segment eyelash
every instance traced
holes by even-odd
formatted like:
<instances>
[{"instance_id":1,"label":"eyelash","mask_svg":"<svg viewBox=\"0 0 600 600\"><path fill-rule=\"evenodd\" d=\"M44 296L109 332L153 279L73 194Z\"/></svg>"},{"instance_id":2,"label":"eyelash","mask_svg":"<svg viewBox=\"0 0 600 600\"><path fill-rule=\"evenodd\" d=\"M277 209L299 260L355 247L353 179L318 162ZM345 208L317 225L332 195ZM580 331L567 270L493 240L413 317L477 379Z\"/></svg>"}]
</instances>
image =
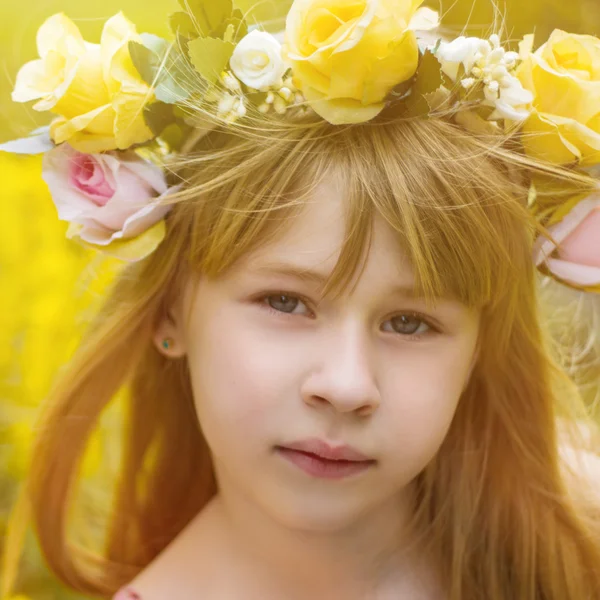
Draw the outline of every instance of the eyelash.
<instances>
[{"instance_id":1,"label":"eyelash","mask_svg":"<svg viewBox=\"0 0 600 600\"><path fill-rule=\"evenodd\" d=\"M260 305L270 313L278 317L296 317L305 315L296 315L277 310L270 306L266 301L271 298L275 298L281 296L285 296L289 299L299 300L303 303L310 309L310 302L303 296L284 291L275 291L260 296L256 300ZM421 341L424 337L435 334L440 332L439 328L434 325L431 320L421 313L414 311L408 311L399 313L392 318L400 316L408 316L417 319L429 327L429 331L419 334L405 334L397 333L395 334L407 340L416 341Z\"/></svg>"}]
</instances>

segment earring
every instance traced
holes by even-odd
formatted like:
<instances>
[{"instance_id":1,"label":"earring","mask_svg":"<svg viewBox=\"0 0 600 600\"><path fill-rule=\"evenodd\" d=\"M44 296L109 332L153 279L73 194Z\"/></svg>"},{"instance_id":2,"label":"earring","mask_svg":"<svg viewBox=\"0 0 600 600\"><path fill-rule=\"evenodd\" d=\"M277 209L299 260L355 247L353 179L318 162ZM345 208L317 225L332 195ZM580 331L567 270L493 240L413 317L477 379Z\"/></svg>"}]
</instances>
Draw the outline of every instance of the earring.
<instances>
[{"instance_id":1,"label":"earring","mask_svg":"<svg viewBox=\"0 0 600 600\"><path fill-rule=\"evenodd\" d=\"M168 338L165 338L162 343L163 347L168 350L170 347L173 341Z\"/></svg>"}]
</instances>

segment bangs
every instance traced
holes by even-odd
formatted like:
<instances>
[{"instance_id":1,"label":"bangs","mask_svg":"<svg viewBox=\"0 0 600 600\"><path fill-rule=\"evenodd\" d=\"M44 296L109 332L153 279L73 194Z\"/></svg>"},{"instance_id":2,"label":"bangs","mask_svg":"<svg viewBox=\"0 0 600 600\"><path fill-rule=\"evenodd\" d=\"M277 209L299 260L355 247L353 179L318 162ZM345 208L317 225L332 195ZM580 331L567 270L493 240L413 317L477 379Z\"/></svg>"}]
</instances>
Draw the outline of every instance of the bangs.
<instances>
[{"instance_id":1,"label":"bangs","mask_svg":"<svg viewBox=\"0 0 600 600\"><path fill-rule=\"evenodd\" d=\"M380 216L394 232L400 249L407 256L414 273L416 293L433 303L437 297L451 297L472 308L497 302L527 268L533 273L531 250L535 224L526 207L528 187L518 169L504 158L506 152L449 123L438 120L407 120L393 123L371 123L340 128L321 123L312 127L275 132L263 138L240 140L224 134L208 135L203 148L185 163L191 174L178 215L190 232L190 260L193 267L213 277L232 266L239 259L284 233L307 204L318 200L314 193L320 182L333 177L340 179L346 198L346 233L339 259L324 289L325 295L342 293L366 263L375 219Z\"/></svg>"},{"instance_id":2,"label":"bangs","mask_svg":"<svg viewBox=\"0 0 600 600\"><path fill-rule=\"evenodd\" d=\"M429 120L404 122L398 127L369 127L367 131L349 130L348 135L356 138L348 143L352 165L345 171L359 204L381 216L394 231L400 248L408 257L415 274L415 286L419 294L433 302L437 296L453 298L472 308L493 304L528 271L533 273L532 246L536 223L527 209L529 183L515 167L494 153L494 147L445 122Z\"/></svg>"}]
</instances>

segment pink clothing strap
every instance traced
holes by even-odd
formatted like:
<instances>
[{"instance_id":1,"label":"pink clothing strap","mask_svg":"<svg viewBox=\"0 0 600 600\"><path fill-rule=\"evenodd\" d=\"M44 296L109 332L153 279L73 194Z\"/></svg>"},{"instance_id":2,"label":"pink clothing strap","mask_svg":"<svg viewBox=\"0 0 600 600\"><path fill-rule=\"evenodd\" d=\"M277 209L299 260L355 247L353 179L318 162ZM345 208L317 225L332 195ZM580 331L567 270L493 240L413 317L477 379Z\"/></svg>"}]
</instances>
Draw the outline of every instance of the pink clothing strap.
<instances>
[{"instance_id":1,"label":"pink clothing strap","mask_svg":"<svg viewBox=\"0 0 600 600\"><path fill-rule=\"evenodd\" d=\"M113 598L113 600L142 600L141 596L131 588L127 587L128 588L123 588L117 592L117 593Z\"/></svg>"}]
</instances>

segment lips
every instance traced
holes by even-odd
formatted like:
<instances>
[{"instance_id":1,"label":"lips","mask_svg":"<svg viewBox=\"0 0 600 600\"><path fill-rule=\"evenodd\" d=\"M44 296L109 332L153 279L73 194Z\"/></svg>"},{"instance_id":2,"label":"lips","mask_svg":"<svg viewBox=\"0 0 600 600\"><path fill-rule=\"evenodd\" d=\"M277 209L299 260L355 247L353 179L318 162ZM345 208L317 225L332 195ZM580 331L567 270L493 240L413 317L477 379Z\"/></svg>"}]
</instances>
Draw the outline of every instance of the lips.
<instances>
[{"instance_id":1,"label":"lips","mask_svg":"<svg viewBox=\"0 0 600 600\"><path fill-rule=\"evenodd\" d=\"M336 481L355 478L369 471L375 466L377 461L371 459L367 460L356 460L324 458L316 454L286 447L278 446L276 450L277 455L309 476L323 480ZM334 448L333 451L327 451L329 455L364 456L356 450L350 450L346 448ZM296 446L300 445L306 447L305 443L295 443Z\"/></svg>"},{"instance_id":2,"label":"lips","mask_svg":"<svg viewBox=\"0 0 600 600\"><path fill-rule=\"evenodd\" d=\"M352 447L347 445L336 446L317 438L311 438L300 440L282 445L283 448L299 451L322 459L333 461L366 462L374 462L374 460Z\"/></svg>"}]
</instances>

